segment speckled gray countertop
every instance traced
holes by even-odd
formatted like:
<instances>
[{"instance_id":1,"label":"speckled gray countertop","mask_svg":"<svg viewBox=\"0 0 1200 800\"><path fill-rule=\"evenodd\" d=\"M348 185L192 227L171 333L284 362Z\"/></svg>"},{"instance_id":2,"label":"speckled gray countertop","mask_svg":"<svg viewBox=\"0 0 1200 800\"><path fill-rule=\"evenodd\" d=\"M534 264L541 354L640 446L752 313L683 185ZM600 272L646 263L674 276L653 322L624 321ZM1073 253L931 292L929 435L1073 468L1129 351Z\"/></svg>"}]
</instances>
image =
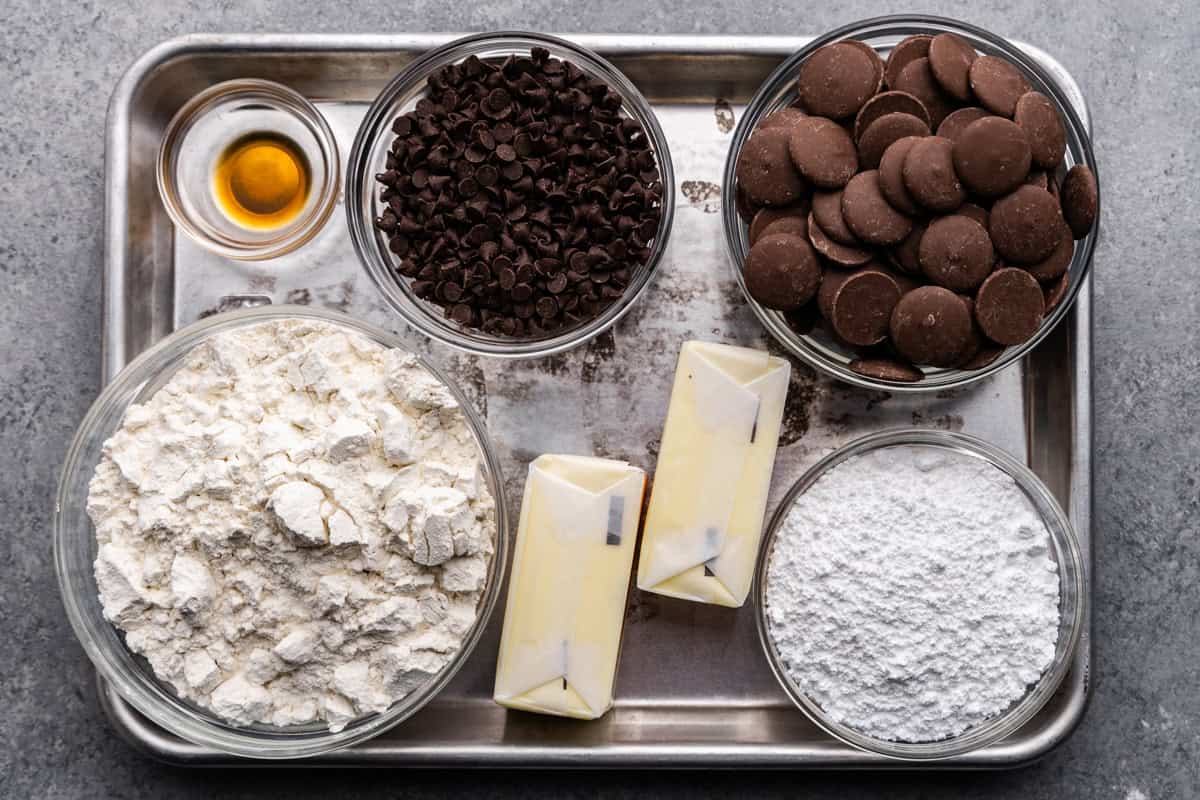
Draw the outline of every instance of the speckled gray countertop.
<instances>
[{"instance_id":1,"label":"speckled gray countertop","mask_svg":"<svg viewBox=\"0 0 1200 800\"><path fill-rule=\"evenodd\" d=\"M811 7L790 2L617 0L594 7L557 0L502 0L461 6L428 0L406 4L262 0L252 3L6 1L0 16L0 169L4 178L0 196L0 309L0 616L7 628L0 642L0 798L50 797L455 796L510 797L537 791L560 797L689 796L928 797L1117 798L1129 800L1200 796L1200 487L1200 401L1191 389L1200 370L1200 205L1200 157L1195 146L1200 107L1200 6L1177 0L1066 2L1003 0L971 9L953 1L891 6L859 0ZM150 762L115 737L96 706L94 672L67 626L52 572L47 520L57 471L74 428L98 392L103 134L106 103L119 76L139 53L167 37L198 31L375 32L520 28L625 32L815 33L861 17L917 10L959 17L1049 50L1078 78L1091 104L1105 197L1102 237L1095 261L1095 683L1091 708L1079 731L1061 749L1034 766L1016 772L938 775L438 773L183 771Z\"/></svg>"}]
</instances>

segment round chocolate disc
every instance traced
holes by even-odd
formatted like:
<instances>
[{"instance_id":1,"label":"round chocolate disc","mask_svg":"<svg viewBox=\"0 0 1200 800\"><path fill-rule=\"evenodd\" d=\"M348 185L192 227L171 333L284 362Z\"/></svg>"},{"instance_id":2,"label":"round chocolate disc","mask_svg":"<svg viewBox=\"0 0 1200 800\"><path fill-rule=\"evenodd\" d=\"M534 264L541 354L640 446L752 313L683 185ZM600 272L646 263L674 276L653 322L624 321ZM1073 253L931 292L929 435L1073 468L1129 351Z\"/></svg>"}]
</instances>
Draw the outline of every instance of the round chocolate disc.
<instances>
[{"instance_id":1,"label":"round chocolate disc","mask_svg":"<svg viewBox=\"0 0 1200 800\"><path fill-rule=\"evenodd\" d=\"M848 275L839 285L830 302L831 313L828 318L836 334L845 341L856 346L869 346L881 342L888 334L892 312L901 295L898 284L886 273L877 269L866 268Z\"/></svg>"},{"instance_id":2,"label":"round chocolate disc","mask_svg":"<svg viewBox=\"0 0 1200 800\"><path fill-rule=\"evenodd\" d=\"M923 286L904 295L895 306L890 322L891 339L900 354L915 364L925 364L942 367L955 365L969 339L971 330L971 321L966 307L958 295L943 287Z\"/></svg>"},{"instance_id":3,"label":"round chocolate disc","mask_svg":"<svg viewBox=\"0 0 1200 800\"><path fill-rule=\"evenodd\" d=\"M828 236L820 227L811 213L808 220L808 228L809 238L813 247L824 257L835 264L842 267L855 267L868 263L873 257L873 252L869 250L840 244Z\"/></svg>"},{"instance_id":4,"label":"round chocolate disc","mask_svg":"<svg viewBox=\"0 0 1200 800\"><path fill-rule=\"evenodd\" d=\"M914 200L926 209L943 213L953 211L965 201L966 192L954 168L953 159L953 141L939 137L932 136L923 138L913 145L906 156L902 170L902 175L905 186Z\"/></svg>"},{"instance_id":5,"label":"round chocolate disc","mask_svg":"<svg viewBox=\"0 0 1200 800\"><path fill-rule=\"evenodd\" d=\"M820 316L827 320L831 320L833 311L833 300L841 286L854 272L843 270L830 269L824 273L816 298L816 303Z\"/></svg>"},{"instance_id":6,"label":"round chocolate disc","mask_svg":"<svg viewBox=\"0 0 1200 800\"><path fill-rule=\"evenodd\" d=\"M995 113L1011 118L1014 114L1017 102L1021 96L1030 90L1029 84L1019 69L1007 60L995 56L985 55L975 59L970 66L969 79L971 88L983 107Z\"/></svg>"},{"instance_id":7,"label":"round chocolate disc","mask_svg":"<svg viewBox=\"0 0 1200 800\"><path fill-rule=\"evenodd\" d=\"M796 123L791 127L788 148L792 162L802 175L818 187L825 188L841 188L857 172L858 166L857 152L850 134L841 126L827 118L812 116Z\"/></svg>"},{"instance_id":8,"label":"round chocolate disc","mask_svg":"<svg viewBox=\"0 0 1200 800\"><path fill-rule=\"evenodd\" d=\"M908 217L893 208L884 197L879 186L879 174L877 170L869 170L855 175L848 183L842 194L842 214L847 225L859 240L871 245L884 246L897 244L904 240L911 231L912 223Z\"/></svg>"},{"instance_id":9,"label":"round chocolate disc","mask_svg":"<svg viewBox=\"0 0 1200 800\"><path fill-rule=\"evenodd\" d=\"M976 204L970 203L965 203L956 210L956 214L968 217L976 221L987 231L989 227L989 212Z\"/></svg>"},{"instance_id":10,"label":"round chocolate disc","mask_svg":"<svg viewBox=\"0 0 1200 800\"><path fill-rule=\"evenodd\" d=\"M782 128L787 129L797 121L807 116L803 111L798 108L792 107L784 107L768 115L760 121L756 127L756 130L760 130L776 128Z\"/></svg>"},{"instance_id":11,"label":"round chocolate disc","mask_svg":"<svg viewBox=\"0 0 1200 800\"><path fill-rule=\"evenodd\" d=\"M947 96L933 75L928 58L918 58L906 65L900 73L893 88L913 95L924 105L929 114L931 129L936 129L942 121L955 107L952 99Z\"/></svg>"},{"instance_id":12,"label":"round chocolate disc","mask_svg":"<svg viewBox=\"0 0 1200 800\"><path fill-rule=\"evenodd\" d=\"M779 234L788 234L797 236L808 241L807 215L803 216L790 215L776 220L765 227L762 232L762 237Z\"/></svg>"},{"instance_id":13,"label":"round chocolate disc","mask_svg":"<svg viewBox=\"0 0 1200 800\"><path fill-rule=\"evenodd\" d=\"M957 100L964 102L968 101L972 94L969 79L969 68L978 56L974 48L959 36L951 33L943 33L934 37L930 45L928 58L935 78L946 93Z\"/></svg>"},{"instance_id":14,"label":"round chocolate disc","mask_svg":"<svg viewBox=\"0 0 1200 800\"><path fill-rule=\"evenodd\" d=\"M854 115L879 88L878 57L869 56L861 47L845 42L838 42L819 48L801 65L797 82L798 93L802 106L808 113L832 119L842 119Z\"/></svg>"},{"instance_id":15,"label":"round chocolate disc","mask_svg":"<svg viewBox=\"0 0 1200 800\"><path fill-rule=\"evenodd\" d=\"M747 140L737 158L736 173L739 186L744 188L750 200L763 205L784 205L792 202L802 195L807 188L803 179L790 158L788 144L790 132L786 129L756 130Z\"/></svg>"},{"instance_id":16,"label":"round chocolate disc","mask_svg":"<svg viewBox=\"0 0 1200 800\"><path fill-rule=\"evenodd\" d=\"M899 91L887 91L870 98L856 116L853 135L856 142L860 140L863 134L870 125L881 117L893 113L904 113L917 117L928 127L930 123L929 115L923 104L913 95Z\"/></svg>"},{"instance_id":17,"label":"round chocolate disc","mask_svg":"<svg viewBox=\"0 0 1200 800\"><path fill-rule=\"evenodd\" d=\"M911 383L919 382L925 375L918 369L901 361L883 358L862 358L853 360L847 365L850 370L861 375L874 379L894 382Z\"/></svg>"},{"instance_id":18,"label":"round chocolate disc","mask_svg":"<svg viewBox=\"0 0 1200 800\"><path fill-rule=\"evenodd\" d=\"M1070 274L1064 274L1056 281L1046 287L1044 291L1045 303L1045 314L1048 316L1061 304L1066 295L1070 282Z\"/></svg>"},{"instance_id":19,"label":"round chocolate disc","mask_svg":"<svg viewBox=\"0 0 1200 800\"><path fill-rule=\"evenodd\" d=\"M783 311L798 309L814 297L821 281L821 268L816 254L808 242L797 236L782 234L762 238L751 248L746 260L744 276L747 289L752 298L765 307Z\"/></svg>"},{"instance_id":20,"label":"round chocolate disc","mask_svg":"<svg viewBox=\"0 0 1200 800\"><path fill-rule=\"evenodd\" d=\"M868 170L878 168L885 150L894 142L907 137L921 137L930 135L930 130L927 124L916 116L900 112L893 112L878 118L868 126L858 141L858 152L860 169Z\"/></svg>"},{"instance_id":21,"label":"round chocolate disc","mask_svg":"<svg viewBox=\"0 0 1200 800\"><path fill-rule=\"evenodd\" d=\"M773 223L782 219L797 216L805 220L811 207L807 195L803 195L801 201L788 206L762 208L756 212L749 226L749 237L751 245L764 235L765 230Z\"/></svg>"},{"instance_id":22,"label":"round chocolate disc","mask_svg":"<svg viewBox=\"0 0 1200 800\"><path fill-rule=\"evenodd\" d=\"M1055 280L1067 272L1074 254L1074 241L1064 220L1062 224L1062 234L1058 244L1050 255L1045 260L1023 267L1040 282L1045 283Z\"/></svg>"},{"instance_id":23,"label":"round chocolate disc","mask_svg":"<svg viewBox=\"0 0 1200 800\"><path fill-rule=\"evenodd\" d=\"M847 225L843 216L842 207L843 190L833 190L831 191L814 193L812 203L812 213L815 220L825 234L836 242L853 247L859 247L862 243L854 234Z\"/></svg>"},{"instance_id":24,"label":"round chocolate disc","mask_svg":"<svg viewBox=\"0 0 1200 800\"><path fill-rule=\"evenodd\" d=\"M1033 163L1042 169L1053 170L1061 163L1065 152L1066 142L1066 135L1059 112L1049 98L1039 92L1031 91L1021 96L1015 105L1014 121L1025 133L1030 144Z\"/></svg>"},{"instance_id":25,"label":"round chocolate disc","mask_svg":"<svg viewBox=\"0 0 1200 800\"><path fill-rule=\"evenodd\" d=\"M977 120L994 115L985 109L973 106L958 109L949 114L937 128L936 135L957 142L968 126Z\"/></svg>"},{"instance_id":26,"label":"round chocolate disc","mask_svg":"<svg viewBox=\"0 0 1200 800\"><path fill-rule=\"evenodd\" d=\"M989 116L971 123L953 146L953 161L956 172L970 191L984 197L995 197L1006 194L1024 182L1029 170L1031 159L1030 145L1023 130L1010 120L996 116Z\"/></svg>"},{"instance_id":27,"label":"round chocolate disc","mask_svg":"<svg viewBox=\"0 0 1200 800\"><path fill-rule=\"evenodd\" d=\"M933 36L922 34L907 37L901 41L892 49L885 63L885 80L888 87L892 89L896 89L896 83L903 68L916 59L927 58Z\"/></svg>"},{"instance_id":28,"label":"round chocolate disc","mask_svg":"<svg viewBox=\"0 0 1200 800\"><path fill-rule=\"evenodd\" d=\"M879 165L879 176L880 188L888 202L896 209L911 216L918 212L918 208L903 182L903 166L909 150L921 137L913 136L900 139L892 143L884 152Z\"/></svg>"},{"instance_id":29,"label":"round chocolate disc","mask_svg":"<svg viewBox=\"0 0 1200 800\"><path fill-rule=\"evenodd\" d=\"M1022 185L995 203L990 211L989 222L989 232L996 250L1006 260L1020 265L1036 264L1048 258L1058 245L1063 234L1062 217L1057 200L1047 192L1032 185Z\"/></svg>"},{"instance_id":30,"label":"round chocolate disc","mask_svg":"<svg viewBox=\"0 0 1200 800\"><path fill-rule=\"evenodd\" d=\"M923 272L932 282L957 292L968 292L978 288L995 266L996 258L992 243L986 230L976 221L964 215L954 215L939 218L930 223L919 245L919 261Z\"/></svg>"},{"instance_id":31,"label":"round chocolate disc","mask_svg":"<svg viewBox=\"0 0 1200 800\"><path fill-rule=\"evenodd\" d=\"M887 251L888 259L899 270L909 275L922 275L919 259L920 243L926 230L924 223L915 222L909 235L900 243Z\"/></svg>"},{"instance_id":32,"label":"round chocolate disc","mask_svg":"<svg viewBox=\"0 0 1200 800\"><path fill-rule=\"evenodd\" d=\"M1026 341L1035 334L1043 319L1045 304L1043 292L1037 281L1026 271L1015 268L1004 268L995 272L984 281L975 298L975 316L984 334L997 343L1012 346Z\"/></svg>"},{"instance_id":33,"label":"round chocolate disc","mask_svg":"<svg viewBox=\"0 0 1200 800\"><path fill-rule=\"evenodd\" d=\"M1086 237L1094 225L1098 209L1098 187L1095 176L1087 166L1080 164L1074 166L1068 171L1063 183L1061 193L1061 202L1063 215L1074 237L1080 239Z\"/></svg>"},{"instance_id":34,"label":"round chocolate disc","mask_svg":"<svg viewBox=\"0 0 1200 800\"><path fill-rule=\"evenodd\" d=\"M868 57L874 68L876 75L875 85L872 91L872 95L879 93L883 89L884 73L884 61L879 55L877 50L871 45L863 41L852 39L846 39L842 42L858 48Z\"/></svg>"}]
</instances>

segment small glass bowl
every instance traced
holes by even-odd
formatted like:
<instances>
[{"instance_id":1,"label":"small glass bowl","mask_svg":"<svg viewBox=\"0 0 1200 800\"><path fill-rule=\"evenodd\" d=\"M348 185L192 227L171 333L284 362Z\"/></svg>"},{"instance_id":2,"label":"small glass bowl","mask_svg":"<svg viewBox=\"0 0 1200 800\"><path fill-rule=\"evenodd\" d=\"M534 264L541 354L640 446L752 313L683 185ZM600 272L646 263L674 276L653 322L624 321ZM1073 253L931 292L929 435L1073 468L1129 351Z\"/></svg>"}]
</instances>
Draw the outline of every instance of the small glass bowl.
<instances>
[{"instance_id":1,"label":"small glass bowl","mask_svg":"<svg viewBox=\"0 0 1200 800\"><path fill-rule=\"evenodd\" d=\"M634 85L616 67L588 49L556 37L528 32L499 32L468 36L433 50L411 63L383 90L368 111L356 135L347 167L346 207L352 241L364 268L387 302L411 325L429 337L458 349L475 354L514 359L546 356L572 349L611 327L630 310L649 284L666 248L675 212L674 175L666 138L650 105ZM391 128L394 119L411 110L424 95L427 79L434 71L474 55L485 61L498 61L510 55L528 55L532 47L544 47L553 57L570 61L593 78L603 81L623 98L622 112L641 123L651 143L663 188L660 226L651 246L651 257L633 275L622 296L592 319L536 337L502 337L460 325L445 317L441 308L416 296L407 281L397 274L386 236L373 225L385 206L379 200L381 189L374 176L385 171L386 156L394 138Z\"/></svg>"},{"instance_id":2,"label":"small glass bowl","mask_svg":"<svg viewBox=\"0 0 1200 800\"><path fill-rule=\"evenodd\" d=\"M305 306L261 307L222 313L187 326L154 345L127 365L102 392L81 423L69 449L60 478L52 520L54 559L60 590L73 629L97 670L131 705L157 725L190 742L235 755L263 759L301 758L335 750L373 737L408 719L438 694L464 664L484 632L501 590L507 558L509 522L499 461L485 425L460 388L448 376L421 358L419 362L450 389L478 446L482 470L496 507L494 550L476 619L458 651L436 676L382 713L356 718L338 733L319 723L283 728L269 725L233 726L205 709L180 699L170 686L156 678L149 664L126 647L117 629L104 618L93 569L97 546L94 528L86 512L89 484L106 440L118 429L129 405L148 400L186 360L194 348L218 334L271 320L302 319L322 321L390 348L405 348L395 335L338 313Z\"/></svg>"},{"instance_id":3,"label":"small glass bowl","mask_svg":"<svg viewBox=\"0 0 1200 800\"><path fill-rule=\"evenodd\" d=\"M897 759L915 761L943 759L984 748L1015 732L1036 715L1058 689L1071 667L1073 656L1082 633L1085 607L1084 564L1073 526L1049 490L1028 468L1003 450L979 438L958 433L920 429L892 429L864 436L834 451L810 468L791 488L772 517L757 561L754 590L758 633L765 655L781 687L798 707L824 732L855 748ZM917 743L890 741L870 736L829 718L790 676L771 638L767 616L766 587L771 558L778 531L797 498L836 465L871 451L890 447L917 447L940 448L987 462L1012 478L1039 514L1049 533L1052 555L1058 567L1060 579L1060 621L1055 652L1051 664L1021 698L1001 714L948 739Z\"/></svg>"},{"instance_id":4,"label":"small glass bowl","mask_svg":"<svg viewBox=\"0 0 1200 800\"><path fill-rule=\"evenodd\" d=\"M782 313L763 307L748 295L743 274L749 246L749 228L737 212L736 161L743 145L764 117L796 100L795 80L801 64L822 46L841 40L857 40L871 45L884 59L893 46L909 35L950 32L960 36L982 54L999 55L1017 66L1036 90L1046 95L1060 112L1066 133L1066 153L1059 177L1074 164L1085 164L1098 175L1088 129L1065 93L1036 58L1010 42L987 31L955 20L923 15L899 15L871 19L846 25L812 41L781 64L755 93L735 131L724 170L722 210L727 246L735 276L749 306L769 332L788 352L837 379L859 387L905 393L943 390L974 383L1018 361L1038 344L1066 316L1091 267L1098 226L1075 245L1066 292L1058 306L1043 321L1035 335L1020 345L1006 348L994 362L979 370L921 368L926 377L913 383L875 379L850 371L848 364L858 355L820 327L807 335L798 334L787 323Z\"/></svg>"},{"instance_id":5,"label":"small glass bowl","mask_svg":"<svg viewBox=\"0 0 1200 800\"><path fill-rule=\"evenodd\" d=\"M266 260L289 253L312 239L322 229L337 203L340 187L340 164L335 137L327 122L313 104L292 89L277 83L255 79L237 79L214 85L189 100L169 122L161 143L157 163L157 182L161 199L174 224L199 244L223 256L244 261ZM308 192L304 205L294 218L277 227L257 228L239 224L223 211L214 191L214 177L219 160L229 146L255 132L278 136L293 143L309 169Z\"/></svg>"}]
</instances>

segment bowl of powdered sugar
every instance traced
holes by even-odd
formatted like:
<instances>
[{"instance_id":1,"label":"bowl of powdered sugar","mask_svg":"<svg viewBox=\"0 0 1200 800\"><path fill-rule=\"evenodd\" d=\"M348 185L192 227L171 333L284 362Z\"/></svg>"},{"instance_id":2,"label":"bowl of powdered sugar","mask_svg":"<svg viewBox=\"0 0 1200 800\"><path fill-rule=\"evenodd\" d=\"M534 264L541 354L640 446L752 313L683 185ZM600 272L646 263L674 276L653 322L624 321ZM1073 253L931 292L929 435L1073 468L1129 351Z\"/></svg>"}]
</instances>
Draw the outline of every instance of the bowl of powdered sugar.
<instances>
[{"instance_id":1,"label":"bowl of powdered sugar","mask_svg":"<svg viewBox=\"0 0 1200 800\"><path fill-rule=\"evenodd\" d=\"M483 422L452 381L385 332L331 311L281 306L238 311L203 320L168 337L127 366L105 389L79 428L64 467L54 516L55 558L65 605L76 633L103 677L151 721L190 741L241 756L294 759L331 750L370 738L414 714L450 680L476 644L497 599L506 555L507 519L498 464Z\"/></svg>"},{"instance_id":2,"label":"bowl of powdered sugar","mask_svg":"<svg viewBox=\"0 0 1200 800\"><path fill-rule=\"evenodd\" d=\"M791 489L773 518L759 562L756 591L760 637L773 670L787 694L821 729L858 748L901 759L940 759L982 748L1011 734L1035 716L1066 677L1084 623L1083 562L1070 521L1040 479L1007 453L975 437L938 431L900 430L871 434L840 449L813 466Z\"/></svg>"}]
</instances>

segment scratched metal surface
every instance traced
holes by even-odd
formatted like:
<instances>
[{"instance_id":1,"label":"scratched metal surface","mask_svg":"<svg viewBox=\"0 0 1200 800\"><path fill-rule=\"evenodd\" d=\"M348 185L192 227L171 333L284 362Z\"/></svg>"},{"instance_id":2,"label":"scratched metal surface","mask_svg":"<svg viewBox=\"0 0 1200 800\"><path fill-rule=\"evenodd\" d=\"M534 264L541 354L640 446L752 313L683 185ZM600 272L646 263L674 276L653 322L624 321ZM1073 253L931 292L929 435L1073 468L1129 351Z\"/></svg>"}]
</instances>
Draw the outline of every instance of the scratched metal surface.
<instances>
[{"instance_id":1,"label":"scratched metal surface","mask_svg":"<svg viewBox=\"0 0 1200 800\"><path fill-rule=\"evenodd\" d=\"M109 281L122 289L121 306L151 309L106 324L110 371L161 335L211 313L249 303L298 303L333 307L395 331L454 375L483 413L502 458L509 502L516 508L529 460L546 451L622 458L653 472L678 347L688 338L703 338L763 348L782 355L746 307L728 266L721 228L719 182L733 125L749 92L779 58L795 50L803 39L747 39L741 48L690 37L596 37L584 40L618 62L648 94L686 102L654 103L675 163L679 201L671 243L652 286L616 327L570 353L535 361L499 362L458 353L404 330L398 317L388 311L356 260L340 209L317 239L297 253L260 265L227 261L151 222L118 243L143 260ZM489 701L502 614L497 613L468 664L445 691L415 718L373 742L322 759L342 764L542 764L612 766L669 764L879 766L887 764L828 739L792 707L769 671L756 636L753 608L721 609L633 591L630 598L613 713L588 725L505 711ZM1082 426L1060 426L1062 442L1047 442L1032 421L1032 404L1051 380L1075 387L1075 406L1091 396L1078 383L1081 348L1065 346L1032 369L1025 363L971 387L930 396L894 396L837 385L795 360L767 514L806 467L831 449L868 431L913 425L963 431L987 439L1026 461L1049 452L1046 478L1065 487L1078 525L1088 481L1073 462ZM1004 744L954 762L957 767L1013 764L1037 755L1069 733L1086 691L1086 675L1076 675L1033 724ZM107 711L124 735L162 758L188 764L224 763L227 758L189 745L150 726L110 691L104 694ZM368 79L352 102L327 98L318 104L337 135L344 160L371 93ZM657 53L673 53L691 74L740 75L672 93L660 62L654 78L643 60ZM359 58L375 53L380 87L395 63L379 37L343 37L348 52L359 38ZM129 185L137 184L139 155L129 154ZM247 70L271 78L268 59ZM434 42L422 39L406 43L415 54ZM296 41L276 44L279 52L294 55ZM336 99L335 86L314 96ZM743 54L733 68L720 60Z\"/></svg>"}]
</instances>

